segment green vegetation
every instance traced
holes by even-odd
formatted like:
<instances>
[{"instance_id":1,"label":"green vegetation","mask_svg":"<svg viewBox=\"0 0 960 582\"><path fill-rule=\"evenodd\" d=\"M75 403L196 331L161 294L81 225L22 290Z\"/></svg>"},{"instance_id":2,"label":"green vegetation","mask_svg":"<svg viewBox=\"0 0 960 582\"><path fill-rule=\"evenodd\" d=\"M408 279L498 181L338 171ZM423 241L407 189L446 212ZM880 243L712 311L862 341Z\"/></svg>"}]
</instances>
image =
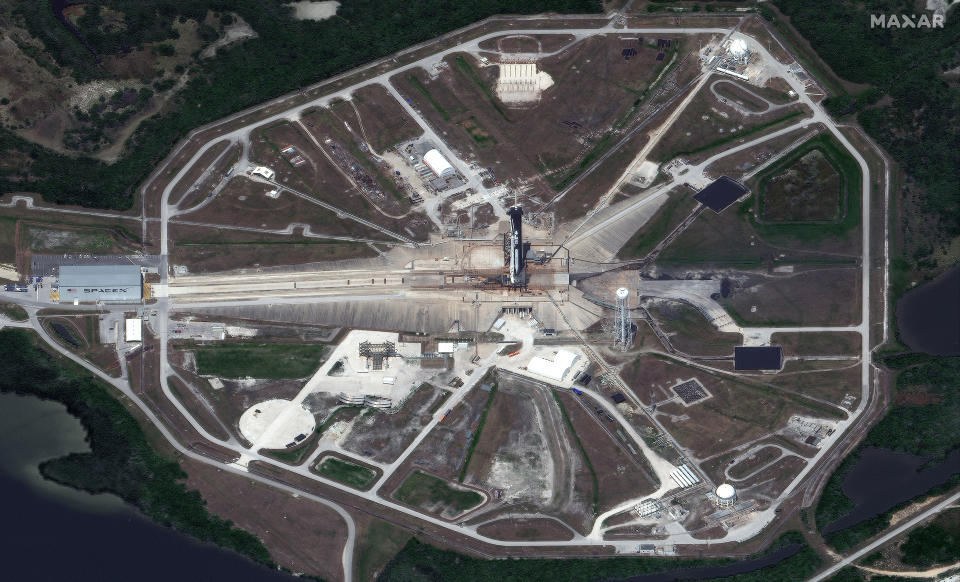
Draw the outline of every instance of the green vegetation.
<instances>
[{"instance_id":1,"label":"green vegetation","mask_svg":"<svg viewBox=\"0 0 960 582\"><path fill-rule=\"evenodd\" d=\"M838 572L826 580L826 582L863 582L865 579L858 568L854 566L848 566L838 571Z\"/></svg>"},{"instance_id":2,"label":"green vegetation","mask_svg":"<svg viewBox=\"0 0 960 582\"><path fill-rule=\"evenodd\" d=\"M451 509L456 513L460 513L476 506L483 502L484 498L480 493L470 490L456 489L447 481L415 469L405 480L393 495L395 499L409 505L423 509L433 513L442 513L446 509ZM439 510L435 507L438 503L442 505Z\"/></svg>"},{"instance_id":3,"label":"green vegetation","mask_svg":"<svg viewBox=\"0 0 960 582\"><path fill-rule=\"evenodd\" d=\"M752 127L744 131L731 134L708 143L702 146L688 150L683 150L671 152L667 155L662 157L662 161L668 161L682 156L687 157L713 149L725 144L762 131L781 123L799 116L804 115L804 111L794 111L771 121Z\"/></svg>"},{"instance_id":4,"label":"green vegetation","mask_svg":"<svg viewBox=\"0 0 960 582\"><path fill-rule=\"evenodd\" d=\"M625 244L618 253L618 258L625 259L643 258L657 246L696 206L697 202L683 190L669 192L666 202L657 211L651 219L639 229Z\"/></svg>"},{"instance_id":5,"label":"green vegetation","mask_svg":"<svg viewBox=\"0 0 960 582\"><path fill-rule=\"evenodd\" d=\"M594 145L580 160L576 165L566 172L566 174L557 182L553 184L554 190L562 190L571 184L576 177L604 153L612 147L614 135L612 132L606 132L600 139L596 141Z\"/></svg>"},{"instance_id":6,"label":"green vegetation","mask_svg":"<svg viewBox=\"0 0 960 582\"><path fill-rule=\"evenodd\" d=\"M367 490L373 485L377 478L377 472L372 469L334 457L328 456L319 463L315 468L315 472L321 475L361 490Z\"/></svg>"},{"instance_id":7,"label":"green vegetation","mask_svg":"<svg viewBox=\"0 0 960 582\"><path fill-rule=\"evenodd\" d=\"M903 218L909 230L920 235L909 241L909 254L921 269L932 267L931 256L943 242L960 234L960 150L957 146L957 128L960 123L960 88L945 77L943 73L958 66L956 48L960 43L960 20L947 16L943 28L926 29L870 27L870 14L911 14L916 12L913 3L902 0L881 5L845 0L828 3L811 3L804 0L774 0L775 5L790 18L790 22L816 49L825 62L843 79L872 86L852 98L837 83L830 87L833 94L828 106L836 113L856 112L856 118L870 136L880 144L910 175L908 187L920 190L917 196L904 198Z\"/></svg>"},{"instance_id":8,"label":"green vegetation","mask_svg":"<svg viewBox=\"0 0 960 582\"><path fill-rule=\"evenodd\" d=\"M301 464L309 455L314 449L320 434L314 431L310 436L294 447L286 449L276 449L263 451L266 455L281 461L295 466Z\"/></svg>"},{"instance_id":9,"label":"green vegetation","mask_svg":"<svg viewBox=\"0 0 960 582\"><path fill-rule=\"evenodd\" d=\"M446 121L450 121L449 113L439 104L425 86L421 83L419 79L412 75L408 75L407 79L417 90L425 96L425 97L442 117Z\"/></svg>"},{"instance_id":10,"label":"green vegetation","mask_svg":"<svg viewBox=\"0 0 960 582\"><path fill-rule=\"evenodd\" d=\"M455 60L458 66L458 69L464 73L483 93L494 108L505 121L511 122L499 104L496 98L471 64L466 61L463 57L457 56Z\"/></svg>"},{"instance_id":11,"label":"green vegetation","mask_svg":"<svg viewBox=\"0 0 960 582\"><path fill-rule=\"evenodd\" d=\"M902 554L901 561L906 564L920 568L926 568L939 564L948 564L954 562L960 554L960 510L954 509L939 515L932 523L913 530L909 534L906 540L900 548Z\"/></svg>"},{"instance_id":12,"label":"green vegetation","mask_svg":"<svg viewBox=\"0 0 960 582\"><path fill-rule=\"evenodd\" d=\"M0 303L0 314L5 316L14 321L26 321L29 317L25 309L19 305L11 303Z\"/></svg>"},{"instance_id":13,"label":"green vegetation","mask_svg":"<svg viewBox=\"0 0 960 582\"><path fill-rule=\"evenodd\" d=\"M49 323L49 328L53 331L55 336L73 348L80 348L81 346L80 340L76 337L71 329L66 325L57 321Z\"/></svg>"},{"instance_id":14,"label":"green vegetation","mask_svg":"<svg viewBox=\"0 0 960 582\"><path fill-rule=\"evenodd\" d=\"M356 553L356 567L354 573L356 580L375 580L375 574L397 554L412 537L410 533L403 529L381 520L373 519L365 535L358 535Z\"/></svg>"},{"instance_id":15,"label":"green vegetation","mask_svg":"<svg viewBox=\"0 0 960 582\"><path fill-rule=\"evenodd\" d=\"M899 395L915 394L926 395L927 403L919 405L897 405L871 430L864 441L864 446L874 446L924 456L943 457L960 446L960 392L956 388L956 380L960 375L960 357L938 357L924 356L915 364L903 369L896 379L895 392Z\"/></svg>"},{"instance_id":16,"label":"green vegetation","mask_svg":"<svg viewBox=\"0 0 960 582\"><path fill-rule=\"evenodd\" d=\"M322 435L330 425L339 420L350 420L357 416L365 408L361 405L356 406L341 406L316 428L317 434Z\"/></svg>"},{"instance_id":17,"label":"green vegetation","mask_svg":"<svg viewBox=\"0 0 960 582\"><path fill-rule=\"evenodd\" d=\"M858 448L848 455L831 476L816 507L816 522L821 529L852 511L856 505L843 492L841 487L847 475L856 463L862 450L867 447L876 447L941 459L960 446L960 396L955 388L956 378L960 373L960 357L947 358L913 354L888 356L883 362L901 371L896 378L895 393L911 404L897 404L872 428ZM877 516L826 536L827 542L838 550L845 550L884 530L892 514L910 502L898 505ZM955 474L949 481L923 494L927 496L944 491L960 483L960 474Z\"/></svg>"},{"instance_id":18,"label":"green vegetation","mask_svg":"<svg viewBox=\"0 0 960 582\"><path fill-rule=\"evenodd\" d=\"M597 474L587 453L570 419L565 407L559 397L555 390L552 394L571 433L580 451L586 466L591 476L592 484L592 492L593 514L595 516L599 515L599 482Z\"/></svg>"},{"instance_id":19,"label":"green vegetation","mask_svg":"<svg viewBox=\"0 0 960 582\"><path fill-rule=\"evenodd\" d=\"M167 0L145 3L134 0L105 0L99 3L103 14L107 9L123 14L123 28L101 35L95 18L78 25L87 47L56 18L49 1L16 3L17 20L44 43L57 66L71 69L79 82L110 76L101 64L105 56L117 53L119 40L123 48L171 40L173 19L181 16L202 22L209 11L238 13L259 35L217 52L217 57L191 64L192 76L186 87L175 95L166 111L143 122L125 144L126 155L114 164L62 155L25 140L6 130L0 130L0 157L22 161L17 171L0 174L0 194L28 190L41 194L46 201L123 209L132 207L136 187L181 138L192 129L386 55L497 13L601 12L601 3L595 0L534 0L522 3L500 0L446 4L397 0L359 0L341 4L336 17L325 21L293 20L290 8L281 3L265 3L258 0ZM201 27L201 38L211 38L209 27Z\"/></svg>"},{"instance_id":20,"label":"green vegetation","mask_svg":"<svg viewBox=\"0 0 960 582\"><path fill-rule=\"evenodd\" d=\"M479 146L486 147L498 143L496 139L493 137L481 126L479 124L474 116L471 116L458 124L462 127Z\"/></svg>"},{"instance_id":21,"label":"green vegetation","mask_svg":"<svg viewBox=\"0 0 960 582\"><path fill-rule=\"evenodd\" d=\"M675 571L701 567L724 566L747 560L755 559L787 546L803 544L798 552L774 565L748 573L717 579L727 582L799 582L810 577L821 566L821 559L816 552L803 543L803 537L797 532L788 532L780 537L765 551L741 559L723 558L707 559L685 558L637 557L596 558L487 560L436 548L413 538L391 562L378 579L385 582L404 582L412 580L442 580L446 582L476 582L480 581L523 582L530 580L550 580L554 582L578 582L586 580L623 579L634 576Z\"/></svg>"},{"instance_id":22,"label":"green vegetation","mask_svg":"<svg viewBox=\"0 0 960 582\"><path fill-rule=\"evenodd\" d=\"M756 218L754 204L749 201L741 205L740 211L748 215L751 223L759 235L763 237L785 236L798 240L808 241L821 239L826 236L842 237L859 226L861 221L862 173L859 165L849 152L830 134L820 134L801 145L756 176L759 204L761 204L769 180L788 169L802 157L811 151L817 150L823 153L829 162L841 176L842 212L838 220L829 222L791 223L760 223Z\"/></svg>"},{"instance_id":23,"label":"green vegetation","mask_svg":"<svg viewBox=\"0 0 960 582\"><path fill-rule=\"evenodd\" d=\"M446 401L452 394L450 390L441 389L439 396L436 401L429 409L429 413L432 414L436 413ZM418 388L423 389L434 389L431 385L424 383Z\"/></svg>"},{"instance_id":24,"label":"green vegetation","mask_svg":"<svg viewBox=\"0 0 960 582\"><path fill-rule=\"evenodd\" d=\"M491 389L486 403L471 441L468 447L465 459L457 480L462 483L466 475L472 457L480 437L488 414L491 407L498 387L498 383L494 383Z\"/></svg>"},{"instance_id":25,"label":"green vegetation","mask_svg":"<svg viewBox=\"0 0 960 582\"><path fill-rule=\"evenodd\" d=\"M195 345L188 346L196 353L198 372L205 375L213 375L225 378L243 378L247 377L269 379L304 378L314 373L322 362L324 347L318 344L288 343L227 343L225 344Z\"/></svg>"},{"instance_id":26,"label":"green vegetation","mask_svg":"<svg viewBox=\"0 0 960 582\"><path fill-rule=\"evenodd\" d=\"M69 361L53 357L37 345L35 337L21 330L3 329L0 333L0 391L35 396L64 403L69 413L78 418L86 430L91 452L72 454L41 463L40 470L44 477L61 484L93 493L113 493L137 507L153 520L197 538L231 549L262 563L272 565L268 551L256 537L209 513L200 494L185 487L186 474L177 462L159 454L152 448L143 430L134 417L106 386Z\"/></svg>"}]
</instances>

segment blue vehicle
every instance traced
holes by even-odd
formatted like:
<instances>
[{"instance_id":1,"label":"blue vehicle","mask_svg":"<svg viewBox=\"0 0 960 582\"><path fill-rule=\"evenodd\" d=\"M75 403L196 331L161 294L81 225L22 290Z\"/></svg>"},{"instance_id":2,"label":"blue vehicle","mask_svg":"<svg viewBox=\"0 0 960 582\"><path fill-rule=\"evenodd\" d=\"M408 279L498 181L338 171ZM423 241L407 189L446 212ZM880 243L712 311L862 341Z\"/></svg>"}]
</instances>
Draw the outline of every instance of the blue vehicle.
<instances>
[{"instance_id":1,"label":"blue vehicle","mask_svg":"<svg viewBox=\"0 0 960 582\"><path fill-rule=\"evenodd\" d=\"M577 395L582 397L583 393L581 390L574 388L572 388L573 392Z\"/></svg>"}]
</instances>

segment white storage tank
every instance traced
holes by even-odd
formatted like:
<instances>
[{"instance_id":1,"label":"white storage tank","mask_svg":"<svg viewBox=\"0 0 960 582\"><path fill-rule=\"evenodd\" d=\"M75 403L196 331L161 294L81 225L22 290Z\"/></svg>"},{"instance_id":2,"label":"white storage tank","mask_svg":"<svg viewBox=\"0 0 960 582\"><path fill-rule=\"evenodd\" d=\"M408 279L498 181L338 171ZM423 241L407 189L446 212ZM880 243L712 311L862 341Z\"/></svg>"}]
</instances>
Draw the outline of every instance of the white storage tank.
<instances>
[{"instance_id":1,"label":"white storage tank","mask_svg":"<svg viewBox=\"0 0 960 582\"><path fill-rule=\"evenodd\" d=\"M723 483L716 488L716 505L721 508L731 508L736 504L737 498L735 489L731 484Z\"/></svg>"}]
</instances>

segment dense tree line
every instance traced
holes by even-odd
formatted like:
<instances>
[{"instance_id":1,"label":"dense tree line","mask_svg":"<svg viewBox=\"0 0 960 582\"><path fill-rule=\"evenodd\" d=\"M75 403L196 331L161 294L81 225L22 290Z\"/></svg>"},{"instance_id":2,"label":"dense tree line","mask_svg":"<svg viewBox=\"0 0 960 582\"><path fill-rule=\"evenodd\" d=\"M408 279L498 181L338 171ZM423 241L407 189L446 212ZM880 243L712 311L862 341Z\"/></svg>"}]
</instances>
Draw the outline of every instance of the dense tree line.
<instances>
[{"instance_id":1,"label":"dense tree line","mask_svg":"<svg viewBox=\"0 0 960 582\"><path fill-rule=\"evenodd\" d=\"M956 387L956 378L960 376L960 357L937 357L920 354L898 354L886 358L883 363L899 372L895 384L895 394L922 393L929 403L918 405L895 405L869 432L863 441L841 464L831 476L818 502L815 514L818 528L823 528L853 510L856 505L842 491L843 483L865 447L876 447L934 458L934 462L945 457L960 446L960 392ZM886 512L826 536L827 542L839 550L845 550L886 529L891 514L910 503L906 502L890 508ZM944 492L960 483L960 474L955 474L949 481L924 494L929 495Z\"/></svg>"},{"instance_id":2,"label":"dense tree line","mask_svg":"<svg viewBox=\"0 0 960 582\"><path fill-rule=\"evenodd\" d=\"M911 531L901 548L902 556L901 561L906 564L920 568L926 568L939 564L948 564L954 562L960 554L960 528L954 516L951 520L949 514L943 514L940 518L929 524ZM954 514L959 510L953 509Z\"/></svg>"},{"instance_id":3,"label":"dense tree line","mask_svg":"<svg viewBox=\"0 0 960 582\"><path fill-rule=\"evenodd\" d=\"M203 541L208 541L238 552L264 564L273 565L268 551L255 536L208 512L203 499L197 491L187 489L184 483L187 476L178 463L157 453L151 446L136 419L103 385L83 371L77 372L61 367L22 330L7 328L0 331L0 392L13 392L57 401L65 404L70 414L77 417L85 428L91 452L75 453L42 463L40 469L44 477L65 485L93 493L113 493L137 507L154 521L177 529Z\"/></svg>"},{"instance_id":4,"label":"dense tree line","mask_svg":"<svg viewBox=\"0 0 960 582\"><path fill-rule=\"evenodd\" d=\"M871 85L869 89L856 95L833 95L825 104L836 115L853 113L867 132L890 153L923 190L923 211L937 216L947 237L960 235L960 137L960 90L945 79L943 73L960 65L960 18L956 10L947 15L944 28L884 28L870 25L870 14L916 14L918 10L913 0L887 0L820 2L801 0L773 0L775 4L837 74L849 81ZM913 259L922 261L933 248L928 246Z\"/></svg>"},{"instance_id":5,"label":"dense tree line","mask_svg":"<svg viewBox=\"0 0 960 582\"><path fill-rule=\"evenodd\" d=\"M42 41L59 66L69 67L80 82L105 76L98 59L138 44L170 38L173 19L182 17L202 19L208 10L237 12L260 35L218 52L217 57L198 63L198 72L176 98L169 112L144 121L127 143L126 153L118 163L108 165L84 158L66 157L29 143L4 130L0 130L0 154L15 159L22 153L27 153L17 171L0 174L0 193L28 190L38 192L48 201L122 210L132 205L134 189L169 151L191 129L459 27L498 13L601 12L600 0L481 0L470 2L383 0L352 0L341 5L335 17L322 22L294 20L284 0L158 0L150 2L135 0L105 0L100 3L100 20L106 8L123 14L126 28L87 38L93 29L101 29L96 18L78 20L77 35L57 18L48 0L18 4L19 15L31 33Z\"/></svg>"},{"instance_id":6,"label":"dense tree line","mask_svg":"<svg viewBox=\"0 0 960 582\"><path fill-rule=\"evenodd\" d=\"M487 560L437 548L412 538L377 579L387 582L413 580L431 580L448 582L467 581L492 581L503 582L537 580L550 580L554 582L613 579L702 567L731 565L737 562L757 559L788 546L798 549L795 553L775 564L746 573L723 577L725 582L764 582L770 580L789 582L804 580L812 575L821 565L821 558L813 549L806 545L798 532L788 532L776 539L770 547L759 553L737 560L725 558L711 559L632 557L589 559L535 559Z\"/></svg>"}]
</instances>

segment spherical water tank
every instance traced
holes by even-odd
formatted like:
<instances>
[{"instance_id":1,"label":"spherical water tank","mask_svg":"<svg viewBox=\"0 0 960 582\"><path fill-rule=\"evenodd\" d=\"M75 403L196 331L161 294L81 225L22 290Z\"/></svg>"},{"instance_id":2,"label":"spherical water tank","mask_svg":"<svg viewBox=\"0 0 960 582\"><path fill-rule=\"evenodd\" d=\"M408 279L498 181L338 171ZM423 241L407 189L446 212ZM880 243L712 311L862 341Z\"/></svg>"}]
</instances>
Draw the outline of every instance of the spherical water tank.
<instances>
[{"instance_id":1,"label":"spherical water tank","mask_svg":"<svg viewBox=\"0 0 960 582\"><path fill-rule=\"evenodd\" d=\"M719 507L730 507L734 505L736 501L736 493L735 489L731 484L723 483L716 488L716 502Z\"/></svg>"},{"instance_id":2,"label":"spherical water tank","mask_svg":"<svg viewBox=\"0 0 960 582\"><path fill-rule=\"evenodd\" d=\"M731 42L729 50L732 56L737 59L741 59L748 54L748 47L746 43L743 39L738 38Z\"/></svg>"},{"instance_id":3,"label":"spherical water tank","mask_svg":"<svg viewBox=\"0 0 960 582\"><path fill-rule=\"evenodd\" d=\"M619 299L623 299L627 298L629 294L629 290L625 287L621 287L617 289L616 293L616 297Z\"/></svg>"}]
</instances>

